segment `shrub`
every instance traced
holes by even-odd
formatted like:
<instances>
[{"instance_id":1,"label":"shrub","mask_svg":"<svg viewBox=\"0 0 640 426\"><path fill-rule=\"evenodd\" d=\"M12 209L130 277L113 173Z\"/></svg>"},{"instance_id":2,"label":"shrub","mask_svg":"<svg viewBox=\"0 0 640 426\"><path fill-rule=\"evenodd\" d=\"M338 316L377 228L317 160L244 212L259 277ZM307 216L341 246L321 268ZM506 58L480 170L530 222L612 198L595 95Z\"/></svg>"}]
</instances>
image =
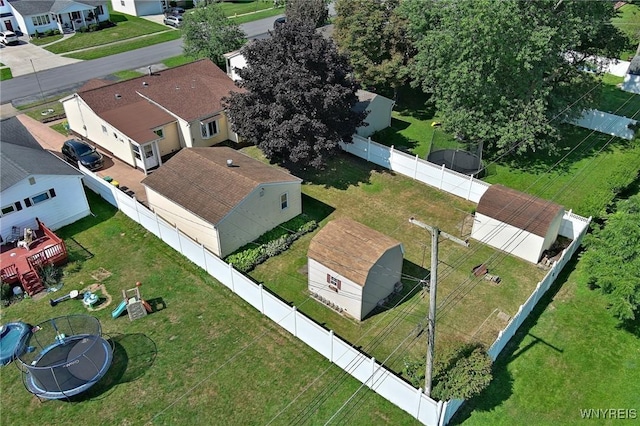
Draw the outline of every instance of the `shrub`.
<instances>
[{"instance_id":1,"label":"shrub","mask_svg":"<svg viewBox=\"0 0 640 426\"><path fill-rule=\"evenodd\" d=\"M45 287L48 288L55 286L59 283L61 279L63 274L61 269L53 265L47 265L40 268L39 275Z\"/></svg>"},{"instance_id":2,"label":"shrub","mask_svg":"<svg viewBox=\"0 0 640 426\"><path fill-rule=\"evenodd\" d=\"M42 34L37 30L36 29L34 37L37 38L41 38L42 36Z\"/></svg>"},{"instance_id":3,"label":"shrub","mask_svg":"<svg viewBox=\"0 0 640 426\"><path fill-rule=\"evenodd\" d=\"M3 282L2 282L0 286L0 300L9 302L12 296L12 288L10 284Z\"/></svg>"},{"instance_id":4,"label":"shrub","mask_svg":"<svg viewBox=\"0 0 640 426\"><path fill-rule=\"evenodd\" d=\"M100 26L97 24L90 24L88 27L90 32L92 32L100 30Z\"/></svg>"},{"instance_id":5,"label":"shrub","mask_svg":"<svg viewBox=\"0 0 640 426\"><path fill-rule=\"evenodd\" d=\"M258 238L255 243L251 243L242 247L234 253L228 256L225 260L233 265L237 270L247 273L271 257L275 256L287 250L295 240L317 228L317 221L308 219L307 215L302 214L274 229L269 231Z\"/></svg>"},{"instance_id":6,"label":"shrub","mask_svg":"<svg viewBox=\"0 0 640 426\"><path fill-rule=\"evenodd\" d=\"M49 37L54 35L53 29L49 29L44 32L44 37Z\"/></svg>"}]
</instances>

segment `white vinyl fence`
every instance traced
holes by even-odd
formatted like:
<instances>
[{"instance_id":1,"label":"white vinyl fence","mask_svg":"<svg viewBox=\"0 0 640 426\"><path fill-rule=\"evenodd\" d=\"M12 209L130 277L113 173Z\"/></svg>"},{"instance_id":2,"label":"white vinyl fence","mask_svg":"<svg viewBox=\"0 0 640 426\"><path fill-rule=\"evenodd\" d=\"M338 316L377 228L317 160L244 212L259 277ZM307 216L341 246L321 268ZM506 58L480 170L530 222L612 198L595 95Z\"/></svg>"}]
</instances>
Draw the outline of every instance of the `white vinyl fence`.
<instances>
[{"instance_id":1,"label":"white vinyl fence","mask_svg":"<svg viewBox=\"0 0 640 426\"><path fill-rule=\"evenodd\" d=\"M581 127L629 140L633 139L636 131L632 128L638 121L626 117L613 114L593 109L584 111L581 117L571 122L571 124Z\"/></svg>"},{"instance_id":2,"label":"white vinyl fence","mask_svg":"<svg viewBox=\"0 0 640 426\"><path fill-rule=\"evenodd\" d=\"M354 135L352 144L341 144L343 150L368 161L454 195L478 203L481 197L490 185L471 176L459 173L421 159L417 156L407 154L392 147L388 147L366 138Z\"/></svg>"},{"instance_id":3,"label":"white vinyl fence","mask_svg":"<svg viewBox=\"0 0 640 426\"><path fill-rule=\"evenodd\" d=\"M216 256L132 198L86 169L80 167L85 176L83 180L85 185L180 253L199 266L255 308L362 383L415 418L423 424L431 426L445 426L464 401L460 400L436 401L424 395L421 389L417 389L377 362L373 357L361 352L335 334L298 311L296 307L287 304ZM369 161L466 199L477 202L490 185L468 176L454 172L358 136L354 136L354 144L342 145L345 150ZM565 213L559 234L573 239L573 241L504 330L500 334L489 350L490 356L495 359L532 310L578 247L587 230L590 220L569 212Z\"/></svg>"}]
</instances>

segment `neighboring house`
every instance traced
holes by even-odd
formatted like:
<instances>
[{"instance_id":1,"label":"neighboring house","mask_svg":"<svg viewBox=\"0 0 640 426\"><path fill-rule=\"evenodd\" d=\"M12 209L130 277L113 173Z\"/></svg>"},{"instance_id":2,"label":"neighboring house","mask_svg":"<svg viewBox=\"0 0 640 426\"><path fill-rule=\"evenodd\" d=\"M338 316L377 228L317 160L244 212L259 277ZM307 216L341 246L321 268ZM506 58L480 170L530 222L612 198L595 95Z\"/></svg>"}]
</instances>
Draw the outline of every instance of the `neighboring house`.
<instances>
[{"instance_id":1,"label":"neighboring house","mask_svg":"<svg viewBox=\"0 0 640 426\"><path fill-rule=\"evenodd\" d=\"M339 310L355 319L362 320L382 301L388 297L400 284L403 262L403 245L398 241L351 219L341 218L327 223L311 240L308 252L308 288L313 295L331 303Z\"/></svg>"},{"instance_id":2,"label":"neighboring house","mask_svg":"<svg viewBox=\"0 0 640 426\"><path fill-rule=\"evenodd\" d=\"M288 221L301 213L301 180L278 168L267 165L228 147L184 148L156 171L143 180L150 209L220 257L224 257L282 223Z\"/></svg>"},{"instance_id":3,"label":"neighboring house","mask_svg":"<svg viewBox=\"0 0 640 426\"><path fill-rule=\"evenodd\" d=\"M170 0L111 0L112 9L115 11L135 16L158 15L164 13L169 8Z\"/></svg>"},{"instance_id":4,"label":"neighboring house","mask_svg":"<svg viewBox=\"0 0 640 426\"><path fill-rule=\"evenodd\" d=\"M484 243L533 263L538 263L544 251L550 248L557 238L565 208L552 202L529 195L500 185L494 184L488 188L479 201L476 211L471 237Z\"/></svg>"},{"instance_id":5,"label":"neighboring house","mask_svg":"<svg viewBox=\"0 0 640 426\"><path fill-rule=\"evenodd\" d=\"M364 90L358 90L356 93L359 101L354 105L353 110L360 112L366 111L367 115L364 121L367 125L357 128L356 133L363 137L369 137L374 133L390 126L391 124L391 115L395 102L383 96ZM247 63L241 49L223 55L226 61L226 74L234 81L242 80L237 71L247 66Z\"/></svg>"},{"instance_id":6,"label":"neighboring house","mask_svg":"<svg viewBox=\"0 0 640 426\"><path fill-rule=\"evenodd\" d=\"M367 125L357 128L356 132L359 136L368 137L376 132L391 126L391 118L392 112L395 102L383 96L364 90L358 90L356 94L358 98L359 102L354 105L353 109L357 112L368 112L364 121Z\"/></svg>"},{"instance_id":7,"label":"neighboring house","mask_svg":"<svg viewBox=\"0 0 640 426\"><path fill-rule=\"evenodd\" d=\"M13 29L32 36L37 32L42 33L48 30L71 31L109 19L109 11L107 5L107 0L83 0L79 1L69 0L9 0L8 2L17 27ZM6 18L2 16L3 24L6 28ZM7 0L1 0L3 2L7 5Z\"/></svg>"},{"instance_id":8,"label":"neighboring house","mask_svg":"<svg viewBox=\"0 0 640 426\"><path fill-rule=\"evenodd\" d=\"M633 93L640 94L640 56L635 56L631 61L623 82L621 88L625 91Z\"/></svg>"},{"instance_id":9,"label":"neighboring house","mask_svg":"<svg viewBox=\"0 0 640 426\"><path fill-rule=\"evenodd\" d=\"M42 148L17 118L13 117L0 121L0 172L1 196L0 234L5 242L12 231L12 227L36 227L35 218L39 219L53 230L72 223L90 214L89 206L84 190L81 173L56 156Z\"/></svg>"},{"instance_id":10,"label":"neighboring house","mask_svg":"<svg viewBox=\"0 0 640 426\"><path fill-rule=\"evenodd\" d=\"M65 111L70 129L77 135L92 142L126 163L147 173L161 165L165 159L182 148L212 146L229 140L237 143L238 137L232 130L225 114L222 99L234 91L240 91L229 77L210 60L204 59L195 62L153 73L129 80L113 83L92 79L76 93L61 100Z\"/></svg>"},{"instance_id":11,"label":"neighboring house","mask_svg":"<svg viewBox=\"0 0 640 426\"><path fill-rule=\"evenodd\" d=\"M11 31L15 32L20 30L14 15L13 10L8 0L0 0L0 31Z\"/></svg>"}]
</instances>

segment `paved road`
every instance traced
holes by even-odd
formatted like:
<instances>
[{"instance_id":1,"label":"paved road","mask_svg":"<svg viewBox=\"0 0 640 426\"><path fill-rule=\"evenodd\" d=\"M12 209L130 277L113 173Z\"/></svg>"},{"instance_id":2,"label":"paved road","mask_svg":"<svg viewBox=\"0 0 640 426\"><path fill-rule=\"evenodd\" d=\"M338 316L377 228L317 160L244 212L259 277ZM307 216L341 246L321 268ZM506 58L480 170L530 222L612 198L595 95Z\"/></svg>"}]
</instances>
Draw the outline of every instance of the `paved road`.
<instances>
[{"instance_id":1,"label":"paved road","mask_svg":"<svg viewBox=\"0 0 640 426\"><path fill-rule=\"evenodd\" d=\"M130 70L160 63L165 59L182 54L182 39L155 45L107 57L89 61L85 61L56 68L49 69L3 81L1 85L0 96L0 105L16 100L25 98L35 100L42 97L46 97L65 92L71 92L85 82L93 78L100 78L121 70ZM272 27L274 20L278 17L273 17L240 25L250 39L261 38L268 36L268 32Z\"/></svg>"}]
</instances>

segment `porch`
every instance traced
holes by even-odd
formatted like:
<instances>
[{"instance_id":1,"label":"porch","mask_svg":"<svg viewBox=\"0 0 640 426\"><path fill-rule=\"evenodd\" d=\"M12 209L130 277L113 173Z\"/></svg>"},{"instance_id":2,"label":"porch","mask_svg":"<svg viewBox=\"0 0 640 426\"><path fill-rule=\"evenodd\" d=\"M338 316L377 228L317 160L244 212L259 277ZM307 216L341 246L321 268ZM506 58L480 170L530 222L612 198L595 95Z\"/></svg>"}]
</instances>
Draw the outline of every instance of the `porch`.
<instances>
[{"instance_id":1,"label":"porch","mask_svg":"<svg viewBox=\"0 0 640 426\"><path fill-rule=\"evenodd\" d=\"M47 265L57 265L64 264L67 260L67 250L63 240L36 218L37 229L21 229L13 234L15 238L7 238L0 246L0 279L13 287L19 286L28 294L32 296L46 289L38 273L40 268Z\"/></svg>"}]
</instances>

